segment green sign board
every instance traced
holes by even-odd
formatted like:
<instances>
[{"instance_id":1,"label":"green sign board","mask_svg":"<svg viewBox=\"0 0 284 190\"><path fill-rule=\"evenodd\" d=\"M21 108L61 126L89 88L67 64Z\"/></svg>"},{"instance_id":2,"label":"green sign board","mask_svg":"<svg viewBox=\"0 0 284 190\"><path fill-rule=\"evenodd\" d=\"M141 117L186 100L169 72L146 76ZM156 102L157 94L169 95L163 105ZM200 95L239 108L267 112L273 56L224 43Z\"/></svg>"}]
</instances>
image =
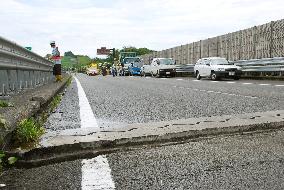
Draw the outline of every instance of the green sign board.
<instances>
[{"instance_id":1,"label":"green sign board","mask_svg":"<svg viewBox=\"0 0 284 190\"><path fill-rule=\"evenodd\" d=\"M24 47L28 50L31 51L32 49L32 47Z\"/></svg>"}]
</instances>

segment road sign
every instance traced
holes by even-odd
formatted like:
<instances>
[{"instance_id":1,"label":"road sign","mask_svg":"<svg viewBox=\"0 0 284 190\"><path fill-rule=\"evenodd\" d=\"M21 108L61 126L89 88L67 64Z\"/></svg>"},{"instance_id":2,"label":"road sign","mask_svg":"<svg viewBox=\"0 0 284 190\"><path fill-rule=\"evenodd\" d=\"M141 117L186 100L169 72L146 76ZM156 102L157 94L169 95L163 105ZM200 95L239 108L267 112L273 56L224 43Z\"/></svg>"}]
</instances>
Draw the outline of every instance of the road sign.
<instances>
[{"instance_id":1,"label":"road sign","mask_svg":"<svg viewBox=\"0 0 284 190\"><path fill-rule=\"evenodd\" d=\"M111 53L111 49L107 49L106 47L101 47L101 49L97 49L97 55L109 55Z\"/></svg>"}]
</instances>

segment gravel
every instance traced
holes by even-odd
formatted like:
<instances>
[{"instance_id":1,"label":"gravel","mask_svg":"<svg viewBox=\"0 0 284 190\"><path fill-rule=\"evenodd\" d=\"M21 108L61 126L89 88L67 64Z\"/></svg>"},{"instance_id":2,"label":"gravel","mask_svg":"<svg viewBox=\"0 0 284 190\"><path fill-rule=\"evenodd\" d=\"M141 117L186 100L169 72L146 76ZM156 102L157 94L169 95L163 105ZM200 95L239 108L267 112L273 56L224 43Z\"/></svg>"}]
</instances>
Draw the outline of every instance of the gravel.
<instances>
[{"instance_id":1,"label":"gravel","mask_svg":"<svg viewBox=\"0 0 284 190\"><path fill-rule=\"evenodd\" d=\"M80 128L80 121L79 102L77 88L76 82L73 80L71 84L66 90L65 94L63 95L61 103L59 104L57 108L49 117L47 121L44 126L47 130L47 132L50 132L60 130L69 129Z\"/></svg>"}]
</instances>

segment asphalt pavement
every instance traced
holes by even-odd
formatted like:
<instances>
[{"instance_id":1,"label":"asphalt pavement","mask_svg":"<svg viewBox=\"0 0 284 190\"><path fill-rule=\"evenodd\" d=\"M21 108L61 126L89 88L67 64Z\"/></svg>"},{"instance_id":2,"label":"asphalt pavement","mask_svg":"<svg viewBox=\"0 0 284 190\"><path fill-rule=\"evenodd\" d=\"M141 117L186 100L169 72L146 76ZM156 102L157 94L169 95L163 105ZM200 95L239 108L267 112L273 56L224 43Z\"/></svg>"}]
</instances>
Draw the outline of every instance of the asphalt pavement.
<instances>
[{"instance_id":1,"label":"asphalt pavement","mask_svg":"<svg viewBox=\"0 0 284 190\"><path fill-rule=\"evenodd\" d=\"M115 189L284 189L283 169L284 151L283 130L230 136L221 136L204 139L197 139L193 141L156 147L145 146L129 151L123 150L117 153L110 154L105 157L108 162L112 179L115 185ZM121 128L127 123L143 123L200 117L279 110L284 110L284 85L282 81L233 80L213 81L205 79L198 81L193 78L161 78L139 77L108 77L97 76L93 77L78 73L77 77L82 85L98 123L100 129ZM2 189L100 189L93 186L86 188L82 188L82 168L84 161L79 160L28 169L11 169L4 172L0 178L0 184L7 185ZM56 133L58 130L80 128L80 108L76 83L73 81L66 91L62 101L58 108L50 117L45 126L48 132Z\"/></svg>"},{"instance_id":2,"label":"asphalt pavement","mask_svg":"<svg viewBox=\"0 0 284 190\"><path fill-rule=\"evenodd\" d=\"M113 77L109 76L105 77L100 76L96 77L91 77L84 75L79 75L78 77L84 89L93 111L100 127L111 128L123 125L123 123L143 123L159 121L164 121L197 117L209 116L226 115L242 113L250 113L262 111L268 111L284 109L284 86L276 86L283 85L284 81L266 81L244 80L235 81L231 80L219 81L213 81L205 79L198 81L193 78L169 78L131 77Z\"/></svg>"}]
</instances>

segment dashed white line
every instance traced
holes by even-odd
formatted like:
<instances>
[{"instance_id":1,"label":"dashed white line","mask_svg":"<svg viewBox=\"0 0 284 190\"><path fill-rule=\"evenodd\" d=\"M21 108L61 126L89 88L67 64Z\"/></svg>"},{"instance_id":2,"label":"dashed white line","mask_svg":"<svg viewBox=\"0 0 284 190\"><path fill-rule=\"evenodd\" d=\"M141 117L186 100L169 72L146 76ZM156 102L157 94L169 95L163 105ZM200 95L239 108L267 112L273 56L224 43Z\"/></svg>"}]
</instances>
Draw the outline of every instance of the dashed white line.
<instances>
[{"instance_id":1,"label":"dashed white line","mask_svg":"<svg viewBox=\"0 0 284 190\"><path fill-rule=\"evenodd\" d=\"M213 83L218 83L220 81L209 81Z\"/></svg>"},{"instance_id":2,"label":"dashed white line","mask_svg":"<svg viewBox=\"0 0 284 190\"><path fill-rule=\"evenodd\" d=\"M284 85L274 85L277 87L284 87Z\"/></svg>"},{"instance_id":3,"label":"dashed white line","mask_svg":"<svg viewBox=\"0 0 284 190\"><path fill-rule=\"evenodd\" d=\"M237 82L227 82L225 83L231 84L235 84Z\"/></svg>"},{"instance_id":4,"label":"dashed white line","mask_svg":"<svg viewBox=\"0 0 284 190\"><path fill-rule=\"evenodd\" d=\"M202 82L199 80L191 80L194 82Z\"/></svg>"},{"instance_id":5,"label":"dashed white line","mask_svg":"<svg viewBox=\"0 0 284 190\"><path fill-rule=\"evenodd\" d=\"M272 84L270 84L258 84L261 86L268 86Z\"/></svg>"},{"instance_id":6,"label":"dashed white line","mask_svg":"<svg viewBox=\"0 0 284 190\"><path fill-rule=\"evenodd\" d=\"M183 79L175 79L179 81L185 80Z\"/></svg>"},{"instance_id":7,"label":"dashed white line","mask_svg":"<svg viewBox=\"0 0 284 190\"><path fill-rule=\"evenodd\" d=\"M251 85L253 83L241 83L244 85Z\"/></svg>"},{"instance_id":8,"label":"dashed white line","mask_svg":"<svg viewBox=\"0 0 284 190\"><path fill-rule=\"evenodd\" d=\"M82 190L104 189L113 190L115 189L115 185L112 179L111 174L111 170L108 163L106 156L98 156L98 157L91 159L86 159L82 161L82 180L81 184ZM74 77L77 84L79 100L80 114L81 124L81 128L85 128L92 127L96 130L99 130L99 128L96 120L83 88L82 87L79 81L76 77Z\"/></svg>"}]
</instances>

